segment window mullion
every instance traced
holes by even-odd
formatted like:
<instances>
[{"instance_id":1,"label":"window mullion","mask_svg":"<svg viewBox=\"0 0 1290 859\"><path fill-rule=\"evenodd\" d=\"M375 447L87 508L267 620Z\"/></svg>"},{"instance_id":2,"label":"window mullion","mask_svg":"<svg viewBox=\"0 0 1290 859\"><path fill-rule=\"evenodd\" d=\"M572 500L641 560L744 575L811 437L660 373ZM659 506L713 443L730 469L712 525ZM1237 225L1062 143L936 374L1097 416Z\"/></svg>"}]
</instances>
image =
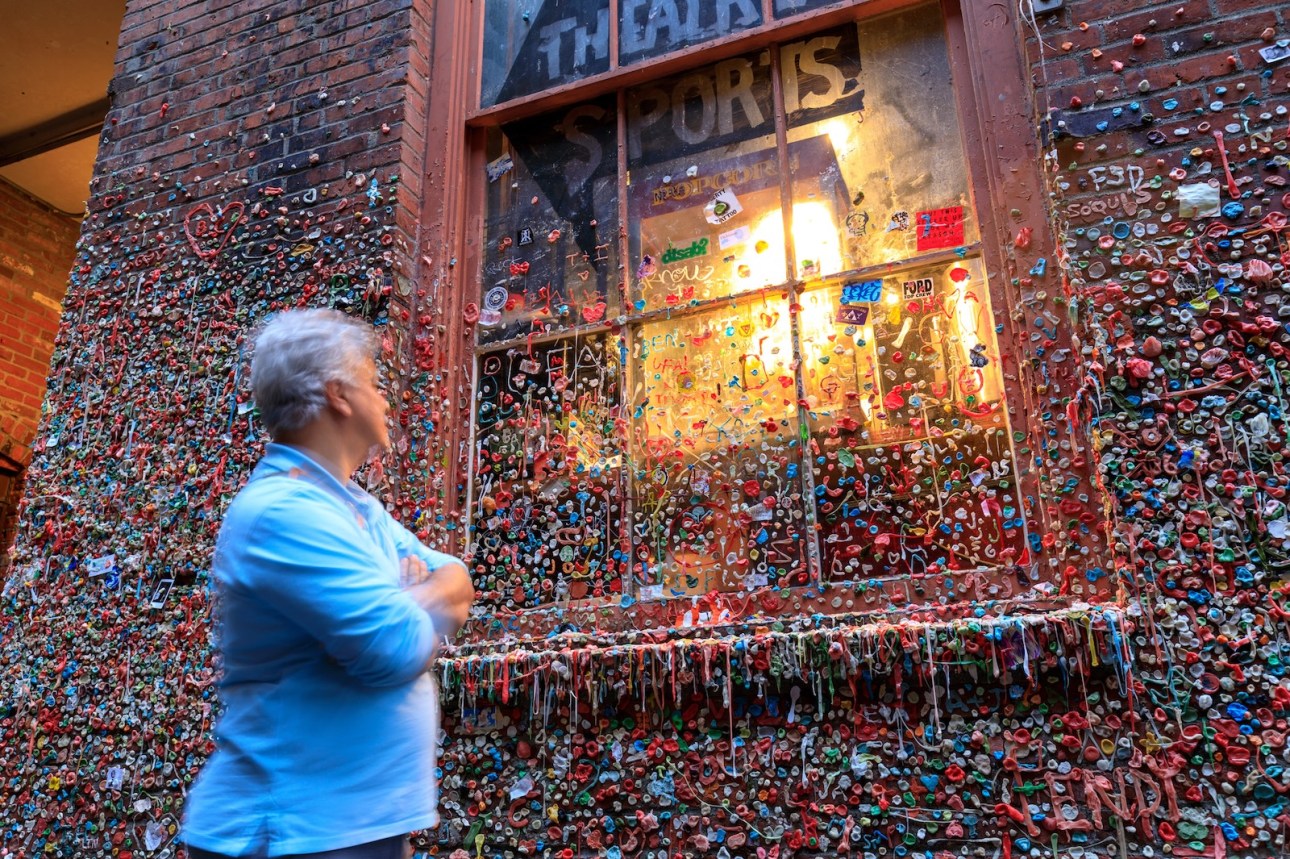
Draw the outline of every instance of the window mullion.
<instances>
[{"instance_id":1,"label":"window mullion","mask_svg":"<svg viewBox=\"0 0 1290 859\"><path fill-rule=\"evenodd\" d=\"M785 275L786 282L792 284L796 282L797 262L792 230L792 201L791 197L787 132L787 122L783 89L781 64L782 56L777 42L767 48L770 54L777 156L786 266Z\"/></svg>"},{"instance_id":2,"label":"window mullion","mask_svg":"<svg viewBox=\"0 0 1290 859\"><path fill-rule=\"evenodd\" d=\"M787 134L787 124L782 75L782 55L777 42L768 47L771 57L772 85L781 208L785 248L786 288L789 292L790 339L795 369L794 380L797 408L799 457L798 481L803 497L804 529L808 537L805 541L805 551L811 583L819 583L822 575L822 564L814 525L817 517L814 493L813 464L808 446L803 441L802 428L807 426L808 416L803 405L805 392L800 334L800 305L798 299L802 287L796 276L798 270L792 226L792 197ZM764 8L771 6L771 0L764 0Z\"/></svg>"},{"instance_id":3,"label":"window mullion","mask_svg":"<svg viewBox=\"0 0 1290 859\"><path fill-rule=\"evenodd\" d=\"M471 376L470 381L469 410L470 416L467 438L469 442L466 452L466 483L465 504L462 517L462 523L464 527L464 548L463 557L474 555L477 530L474 526L477 524L475 509L477 482L477 470L479 466L478 403L481 357L477 354L470 357Z\"/></svg>"},{"instance_id":4,"label":"window mullion","mask_svg":"<svg viewBox=\"0 0 1290 859\"><path fill-rule=\"evenodd\" d=\"M620 21L620 5L619 0L609 0L609 68L610 72L616 71L619 67Z\"/></svg>"},{"instance_id":5,"label":"window mullion","mask_svg":"<svg viewBox=\"0 0 1290 859\"><path fill-rule=\"evenodd\" d=\"M467 103L470 107L466 112L468 116L484 108L483 99L482 84L484 75L484 53L486 41L486 1L475 4L475 12L473 17L469 43L475 45L474 58L474 76L469 84L470 90L467 97Z\"/></svg>"},{"instance_id":6,"label":"window mullion","mask_svg":"<svg viewBox=\"0 0 1290 859\"><path fill-rule=\"evenodd\" d=\"M478 488L477 473L479 466L478 398L482 353L479 340L479 328L474 328L470 335L471 352L469 356L470 378L468 445L466 456L467 480L463 514L464 538L468 556L473 552L477 533L475 512L476 492ZM460 269L463 274L463 303L479 302L483 268L484 222L486 203L484 189L476 182L468 182L462 247L463 251ZM466 144L469 154L467 163L470 176L481 176L486 160L486 132L481 129L466 128ZM478 21L482 34L482 17ZM475 99L479 98L477 85Z\"/></svg>"},{"instance_id":7,"label":"window mullion","mask_svg":"<svg viewBox=\"0 0 1290 859\"><path fill-rule=\"evenodd\" d=\"M635 374L629 372L629 360L619 360L619 375L620 414L618 424L622 467L618 471L617 482L621 506L619 521L619 547L624 556L619 564L623 595L635 596L633 527L634 511L632 479L635 469L629 413L632 393L630 386ZM620 278L617 285L620 293L619 307L627 314L631 297L626 274L628 262L627 201L627 152L626 91L620 88L617 93L617 196L619 230L617 235ZM631 357L633 347L632 326L622 326L618 335L624 345L623 355ZM611 64L617 63L617 26L611 28ZM612 21L617 21L617 0L611 0Z\"/></svg>"}]
</instances>

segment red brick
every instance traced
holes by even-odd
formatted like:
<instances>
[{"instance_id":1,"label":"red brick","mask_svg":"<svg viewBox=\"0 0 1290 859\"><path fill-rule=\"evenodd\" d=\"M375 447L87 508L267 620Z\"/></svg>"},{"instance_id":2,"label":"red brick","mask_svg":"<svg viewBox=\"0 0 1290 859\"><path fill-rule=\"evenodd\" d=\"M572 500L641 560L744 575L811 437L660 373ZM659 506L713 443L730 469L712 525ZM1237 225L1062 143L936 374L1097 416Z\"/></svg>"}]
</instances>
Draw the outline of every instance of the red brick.
<instances>
[{"instance_id":1,"label":"red brick","mask_svg":"<svg viewBox=\"0 0 1290 859\"><path fill-rule=\"evenodd\" d=\"M1126 10L1124 0L1073 0L1069 5L1067 13L1073 21L1087 21L1092 22L1114 17L1123 14ZM1162 9L1167 8L1167 4L1141 3L1143 7L1157 7Z\"/></svg>"},{"instance_id":2,"label":"red brick","mask_svg":"<svg viewBox=\"0 0 1290 859\"><path fill-rule=\"evenodd\" d=\"M1164 37L1171 54L1178 55L1192 51L1218 50L1225 46L1259 40L1263 31L1270 27L1276 29L1277 17L1270 9L1239 16L1227 16L1217 20L1211 20Z\"/></svg>"},{"instance_id":3,"label":"red brick","mask_svg":"<svg viewBox=\"0 0 1290 859\"><path fill-rule=\"evenodd\" d=\"M1223 15L1250 10L1270 10L1276 7L1278 3L1270 3L1266 0L1217 0L1216 4L1218 12Z\"/></svg>"},{"instance_id":4,"label":"red brick","mask_svg":"<svg viewBox=\"0 0 1290 859\"><path fill-rule=\"evenodd\" d=\"M43 388L15 375L11 374L5 380L5 385L8 390L23 402L29 405L34 404L38 405L44 394Z\"/></svg>"},{"instance_id":5,"label":"red brick","mask_svg":"<svg viewBox=\"0 0 1290 859\"><path fill-rule=\"evenodd\" d=\"M1103 28L1107 44L1130 40L1136 34L1150 35L1169 32L1175 29L1190 26L1209 17L1208 4L1203 0L1188 0L1180 3L1172 3L1165 7L1109 16L1103 24Z\"/></svg>"}]
</instances>

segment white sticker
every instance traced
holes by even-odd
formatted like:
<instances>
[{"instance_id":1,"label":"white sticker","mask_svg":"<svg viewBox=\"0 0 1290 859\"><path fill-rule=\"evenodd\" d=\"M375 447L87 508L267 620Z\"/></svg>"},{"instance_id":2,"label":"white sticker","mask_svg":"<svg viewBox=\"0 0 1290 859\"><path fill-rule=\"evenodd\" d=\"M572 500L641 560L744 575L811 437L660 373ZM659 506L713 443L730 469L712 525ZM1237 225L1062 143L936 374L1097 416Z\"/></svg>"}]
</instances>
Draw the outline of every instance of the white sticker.
<instances>
[{"instance_id":1,"label":"white sticker","mask_svg":"<svg viewBox=\"0 0 1290 859\"><path fill-rule=\"evenodd\" d=\"M87 575L90 577L96 577L116 570L116 559L114 553L96 558L89 559L86 564Z\"/></svg>"},{"instance_id":2,"label":"white sticker","mask_svg":"<svg viewBox=\"0 0 1290 859\"><path fill-rule=\"evenodd\" d=\"M638 598L643 601L652 600L658 600L663 598L663 584L655 584L653 585L641 585L638 592Z\"/></svg>"},{"instance_id":3,"label":"white sticker","mask_svg":"<svg viewBox=\"0 0 1290 859\"><path fill-rule=\"evenodd\" d=\"M174 578L164 578L159 580L152 590L149 597L149 606L154 609L160 609L165 607L166 600L173 586L174 582Z\"/></svg>"},{"instance_id":4,"label":"white sticker","mask_svg":"<svg viewBox=\"0 0 1290 859\"><path fill-rule=\"evenodd\" d=\"M146 827L144 836L145 848L149 851L154 851L158 849L165 840L166 830L162 824L156 821L150 821Z\"/></svg>"},{"instance_id":5,"label":"white sticker","mask_svg":"<svg viewBox=\"0 0 1290 859\"><path fill-rule=\"evenodd\" d=\"M903 294L905 301L931 297L934 293L934 282L932 278L919 278L919 279L903 281Z\"/></svg>"},{"instance_id":6,"label":"white sticker","mask_svg":"<svg viewBox=\"0 0 1290 859\"><path fill-rule=\"evenodd\" d=\"M705 207L705 217L710 223L717 224L724 223L742 212L743 208L731 187L727 186L716 193Z\"/></svg>"},{"instance_id":7,"label":"white sticker","mask_svg":"<svg viewBox=\"0 0 1290 859\"><path fill-rule=\"evenodd\" d=\"M1179 201L1179 217L1187 219L1196 218L1215 217L1220 214L1221 204L1221 199L1219 187L1205 183L1196 183L1180 186L1177 190L1177 197Z\"/></svg>"},{"instance_id":8,"label":"white sticker","mask_svg":"<svg viewBox=\"0 0 1290 859\"><path fill-rule=\"evenodd\" d=\"M526 775L510 788L509 794L512 801L525 797L533 790L534 783L530 776Z\"/></svg>"},{"instance_id":9,"label":"white sticker","mask_svg":"<svg viewBox=\"0 0 1290 859\"><path fill-rule=\"evenodd\" d=\"M745 225L719 234L719 245L722 250L738 245L747 243L750 239L751 235L751 231L749 227Z\"/></svg>"},{"instance_id":10,"label":"white sticker","mask_svg":"<svg viewBox=\"0 0 1290 859\"><path fill-rule=\"evenodd\" d=\"M488 310L500 312L505 306L509 298L508 290L503 286L495 286L486 293L484 300L484 307Z\"/></svg>"}]
</instances>

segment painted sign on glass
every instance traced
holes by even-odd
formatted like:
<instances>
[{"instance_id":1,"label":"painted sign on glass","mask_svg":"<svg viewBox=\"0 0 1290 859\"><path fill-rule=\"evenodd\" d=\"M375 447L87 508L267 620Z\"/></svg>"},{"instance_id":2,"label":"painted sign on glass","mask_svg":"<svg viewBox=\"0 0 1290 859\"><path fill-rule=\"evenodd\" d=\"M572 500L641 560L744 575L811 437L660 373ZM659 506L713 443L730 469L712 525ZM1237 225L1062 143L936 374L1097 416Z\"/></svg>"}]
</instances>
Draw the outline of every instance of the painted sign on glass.
<instances>
[{"instance_id":1,"label":"painted sign on glass","mask_svg":"<svg viewBox=\"0 0 1290 859\"><path fill-rule=\"evenodd\" d=\"M481 104L486 107L577 80L609 69L610 14L608 0L486 0L484 48L481 63Z\"/></svg>"},{"instance_id":2,"label":"painted sign on glass","mask_svg":"<svg viewBox=\"0 0 1290 859\"><path fill-rule=\"evenodd\" d=\"M596 324L617 315L619 299L617 257L616 115L613 99L584 104L506 126L492 134L489 150L479 324L480 342L496 342L548 331Z\"/></svg>"}]
</instances>

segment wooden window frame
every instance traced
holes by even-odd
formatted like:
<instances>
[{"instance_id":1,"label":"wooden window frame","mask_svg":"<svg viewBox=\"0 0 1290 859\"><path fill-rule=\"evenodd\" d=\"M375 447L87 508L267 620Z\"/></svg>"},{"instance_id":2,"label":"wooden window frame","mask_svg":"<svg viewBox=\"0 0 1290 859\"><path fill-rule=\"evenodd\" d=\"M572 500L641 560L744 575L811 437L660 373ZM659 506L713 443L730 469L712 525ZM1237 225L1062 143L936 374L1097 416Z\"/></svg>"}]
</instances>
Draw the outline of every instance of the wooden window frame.
<instances>
[{"instance_id":1,"label":"wooden window frame","mask_svg":"<svg viewBox=\"0 0 1290 859\"><path fill-rule=\"evenodd\" d=\"M625 93L630 87L847 23L852 23L917 5L920 0L859 0L776 20L771 0L762 0L763 25L618 68L618 0L610 2L610 71L484 108L480 106L479 57L483 56L483 1L476 4L435 3L432 74L437 83L431 92L425 163L431 169L422 203L423 242L451 256L450 287L441 291L439 308L447 319L460 319L464 308L478 300L484 209L485 160L484 136L490 128L613 93L618 93L618 171L626 175ZM984 262L1003 371L1004 400L1015 433L1021 423L1016 417L1048 408L1019 360L1029 332L1013 309L1021 299L1017 281L1024 276L1009 251L1023 226L1036 247L1055 247L1041 191L1044 186L1020 39L1006 16L954 0L939 0L953 79L952 83L971 200L981 237L967 249ZM561 622L608 632L672 628L690 600L664 599L625 606L618 596L560 604ZM450 379L472 395L462 410L471 418L449 427L448 449L460 453L450 464L449 484L467 488L472 482L474 435L474 375L477 355L505 348L509 341L478 345L472 327L461 336L447 338L446 359ZM847 586L820 587L818 562L811 560L812 583L756 596L761 611L772 616L906 613L893 603L858 606L835 599ZM1055 505L1042 503L1044 473L1015 458L1018 498L1032 528L1046 535L1061 532L1060 514ZM542 635L552 630L551 603L506 611L508 633ZM1067 436L1075 470L1085 476L1075 491L1094 498L1088 443L1073 429ZM448 516L462 523L459 540L468 541L470 499L465 491L448 498ZM787 159L786 117L778 109L775 118L778 157ZM626 196L619 194L620 260L626 265ZM554 340L607 327L603 325L553 331L532 340ZM1025 602L1032 611L1067 608L1068 597ZM1107 546L1083 542L1089 565L1104 562ZM901 269L947 258L938 252L900 260ZM1069 329L1057 330L1052 348L1072 349ZM803 280L793 279L761 292L801 291ZM772 77L776 106L783 106L778 59ZM624 482L624 535L630 531L629 489ZM970 602L947 605L939 614L957 616ZM791 205L784 199L785 235L791 235ZM1050 560L1043 578L1056 583L1059 574ZM455 50L464 43L478 48L469 58ZM1079 536L1071 528L1063 538L1079 549ZM684 311L699 313L709 304L729 303L726 297ZM1027 430L1024 442L1033 447L1040 442ZM630 319L633 326L648 321L649 314Z\"/></svg>"}]
</instances>

